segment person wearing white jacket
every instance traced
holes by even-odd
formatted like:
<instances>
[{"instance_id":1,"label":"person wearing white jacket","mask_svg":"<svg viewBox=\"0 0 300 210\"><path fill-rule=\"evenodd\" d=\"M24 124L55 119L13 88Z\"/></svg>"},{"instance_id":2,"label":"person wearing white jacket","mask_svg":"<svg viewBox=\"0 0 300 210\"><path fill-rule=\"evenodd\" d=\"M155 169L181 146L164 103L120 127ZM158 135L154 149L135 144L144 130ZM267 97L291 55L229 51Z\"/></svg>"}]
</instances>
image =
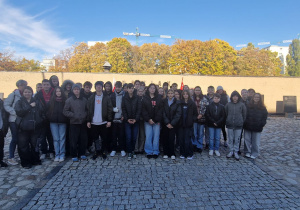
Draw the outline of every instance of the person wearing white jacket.
<instances>
[{"instance_id":1,"label":"person wearing white jacket","mask_svg":"<svg viewBox=\"0 0 300 210\"><path fill-rule=\"evenodd\" d=\"M9 113L9 125L12 137L9 148L9 156L8 163L11 165L16 165L19 163L15 160L14 155L18 139L18 130L15 122L17 116L14 108L17 101L19 101L22 95L23 95L23 91L27 85L27 81L23 80L19 80L15 83L18 89L14 90L5 100L4 103L4 107L5 111Z\"/></svg>"}]
</instances>

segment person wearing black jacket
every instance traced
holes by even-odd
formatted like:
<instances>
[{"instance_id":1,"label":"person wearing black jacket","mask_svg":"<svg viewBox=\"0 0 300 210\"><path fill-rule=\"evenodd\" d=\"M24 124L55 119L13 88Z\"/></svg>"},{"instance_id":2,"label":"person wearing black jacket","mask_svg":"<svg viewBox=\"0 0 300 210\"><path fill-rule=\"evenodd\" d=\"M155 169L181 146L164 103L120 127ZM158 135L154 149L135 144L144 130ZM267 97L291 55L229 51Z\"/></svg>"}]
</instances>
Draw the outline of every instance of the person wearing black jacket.
<instances>
[{"instance_id":1,"label":"person wearing black jacket","mask_svg":"<svg viewBox=\"0 0 300 210\"><path fill-rule=\"evenodd\" d=\"M190 94L188 90L183 90L182 94L182 98L181 105L182 113L180 121L179 133L180 145L180 156L181 160L186 158L190 160L193 159L193 147L192 143L193 127L194 122L196 122L198 114L197 112L197 108L195 104L191 99Z\"/></svg>"},{"instance_id":2,"label":"person wearing black jacket","mask_svg":"<svg viewBox=\"0 0 300 210\"><path fill-rule=\"evenodd\" d=\"M111 140L113 139L113 135L112 126L108 127L107 128L107 138L101 142L105 149L106 147L107 152L111 153L112 149L112 142ZM104 96L106 96L111 97L111 96L113 93L113 87L111 82L109 81L107 81L104 85L104 92L103 90Z\"/></svg>"},{"instance_id":3,"label":"person wearing black jacket","mask_svg":"<svg viewBox=\"0 0 300 210\"><path fill-rule=\"evenodd\" d=\"M142 107L142 115L145 122L145 130L146 136L145 147L145 151L148 159L149 158L157 158L159 154L159 144L160 128L160 124L162 120L162 102L161 97L158 93L158 90L156 89L156 85L152 83L149 86L144 97L143 96Z\"/></svg>"},{"instance_id":4,"label":"person wearing black jacket","mask_svg":"<svg viewBox=\"0 0 300 210\"><path fill-rule=\"evenodd\" d=\"M3 104L3 102L0 98L0 167L7 167L7 165L4 161L3 163L4 151L4 138L5 138L8 131L8 114L5 110Z\"/></svg>"},{"instance_id":5,"label":"person wearing black jacket","mask_svg":"<svg viewBox=\"0 0 300 210\"><path fill-rule=\"evenodd\" d=\"M33 91L31 87L27 86L24 90L23 95L19 101L15 104L15 109L17 116L16 123L19 129L18 138L18 151L21 162L22 167L26 168L30 168L34 165L40 165L41 163L39 156L39 152L36 148L37 142L38 137L40 136L41 128L45 119L45 110L40 101L36 100L33 97L32 99Z\"/></svg>"},{"instance_id":6,"label":"person wearing black jacket","mask_svg":"<svg viewBox=\"0 0 300 210\"><path fill-rule=\"evenodd\" d=\"M133 84L129 83L128 86L127 92L124 97L122 103L122 112L125 124L126 145L128 156L128 160L131 160L133 157L136 158L134 151L138 133L139 123L141 111L141 102L140 97L134 94L134 89Z\"/></svg>"},{"instance_id":7,"label":"person wearing black jacket","mask_svg":"<svg viewBox=\"0 0 300 210\"><path fill-rule=\"evenodd\" d=\"M104 159L108 156L105 154L105 150L107 150L107 145L102 142L109 142L107 132L107 128L111 127L111 123L113 119L113 108L110 97L104 94L103 89L103 81L97 81L94 86L96 91L89 99L87 103L87 127L91 129L92 134L95 145L96 151L92 159L95 159L101 155ZM100 135L101 139L98 139Z\"/></svg>"},{"instance_id":8,"label":"person wearing black jacket","mask_svg":"<svg viewBox=\"0 0 300 210\"><path fill-rule=\"evenodd\" d=\"M225 122L226 117L224 105L220 104L220 100L221 96L220 95L216 93L213 98L213 102L207 107L206 112L206 122L209 129L209 141L210 139L209 146L209 155L211 155L212 156L214 151L217 156L220 156L219 150L220 138L221 130L225 123Z\"/></svg>"},{"instance_id":9,"label":"person wearing black jacket","mask_svg":"<svg viewBox=\"0 0 300 210\"><path fill-rule=\"evenodd\" d=\"M53 94L47 107L47 117L50 123L51 132L53 137L55 153L55 157L54 161L60 162L64 161L65 157L66 129L68 118L63 115L63 111L66 99L62 89L61 87L55 87L54 90L54 94Z\"/></svg>"},{"instance_id":10,"label":"person wearing black jacket","mask_svg":"<svg viewBox=\"0 0 300 210\"><path fill-rule=\"evenodd\" d=\"M244 152L246 157L254 159L258 157L259 155L260 139L263 128L266 124L268 122L266 122L268 114L267 110L262 100L261 94L257 93L256 92L247 106L247 110L246 119L244 125L244 137L245 141L244 148Z\"/></svg>"},{"instance_id":11,"label":"person wearing black jacket","mask_svg":"<svg viewBox=\"0 0 300 210\"><path fill-rule=\"evenodd\" d=\"M177 101L174 96L174 90L170 89L167 92L167 98L163 100L163 112L162 139L164 155L163 158L166 158L171 157L172 160L175 160L175 153L174 149L175 137L177 126L180 120L182 112L181 107L180 101Z\"/></svg>"}]
</instances>

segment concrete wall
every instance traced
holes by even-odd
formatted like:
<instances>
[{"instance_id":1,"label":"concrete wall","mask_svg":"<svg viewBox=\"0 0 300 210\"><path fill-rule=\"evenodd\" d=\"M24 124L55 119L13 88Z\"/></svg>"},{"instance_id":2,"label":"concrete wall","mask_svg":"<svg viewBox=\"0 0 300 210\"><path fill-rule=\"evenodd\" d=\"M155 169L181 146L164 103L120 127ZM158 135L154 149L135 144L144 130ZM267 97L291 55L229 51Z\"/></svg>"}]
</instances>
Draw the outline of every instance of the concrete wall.
<instances>
[{"instance_id":1,"label":"concrete wall","mask_svg":"<svg viewBox=\"0 0 300 210\"><path fill-rule=\"evenodd\" d=\"M132 74L122 74L100 73L56 73L12 72L0 72L0 93L4 93L4 99L17 87L15 85L17 80L22 79L26 80L34 90L36 83L41 82L44 78L48 79L54 74L58 76L61 85L63 80L70 79L74 81L83 83L86 81L90 81L94 84L97 80L106 81L113 81L113 77L117 81L119 80L123 82L131 82L137 79L146 82L146 85L152 82L161 84L166 81L171 83L176 82L180 88L182 78L183 76L183 82L191 87L194 87L198 85L202 88L203 92L206 93L207 87L213 85L215 88L221 84L228 94L235 90L239 91L244 88L248 89L251 88L264 95L264 100L268 110L271 114L276 112L276 101L282 101L284 96L297 96L297 112L300 113L300 78L282 77L235 77L215 76L177 75L154 75Z\"/></svg>"}]
</instances>

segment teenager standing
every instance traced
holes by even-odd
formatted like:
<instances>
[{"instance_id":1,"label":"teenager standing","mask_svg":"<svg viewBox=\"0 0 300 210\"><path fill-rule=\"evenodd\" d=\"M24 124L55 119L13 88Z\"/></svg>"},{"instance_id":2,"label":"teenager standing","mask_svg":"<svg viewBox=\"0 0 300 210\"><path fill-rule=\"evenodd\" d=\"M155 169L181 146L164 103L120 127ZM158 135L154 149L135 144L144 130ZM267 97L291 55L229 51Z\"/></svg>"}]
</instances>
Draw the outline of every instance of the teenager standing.
<instances>
[{"instance_id":1,"label":"teenager standing","mask_svg":"<svg viewBox=\"0 0 300 210\"><path fill-rule=\"evenodd\" d=\"M149 86L144 97L143 96L142 107L142 115L145 122L145 130L146 136L145 147L145 151L148 159L149 158L157 158L159 154L159 145L160 127L160 123L162 119L162 101L161 97L158 93L158 91L155 84L151 83Z\"/></svg>"}]
</instances>

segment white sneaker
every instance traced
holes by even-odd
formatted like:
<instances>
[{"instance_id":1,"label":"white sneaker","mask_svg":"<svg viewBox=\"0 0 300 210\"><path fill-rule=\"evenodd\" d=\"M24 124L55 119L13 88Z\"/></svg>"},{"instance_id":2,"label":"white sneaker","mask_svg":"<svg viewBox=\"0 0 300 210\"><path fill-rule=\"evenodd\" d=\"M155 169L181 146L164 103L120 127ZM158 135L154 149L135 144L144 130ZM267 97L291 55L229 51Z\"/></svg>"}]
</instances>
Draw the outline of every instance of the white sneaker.
<instances>
[{"instance_id":1,"label":"white sneaker","mask_svg":"<svg viewBox=\"0 0 300 210\"><path fill-rule=\"evenodd\" d=\"M234 152L234 158L237 160L239 160L239 156L237 152Z\"/></svg>"},{"instance_id":2,"label":"white sneaker","mask_svg":"<svg viewBox=\"0 0 300 210\"><path fill-rule=\"evenodd\" d=\"M52 153L50 153L50 157L49 155L50 159L54 159L54 154Z\"/></svg>"},{"instance_id":3,"label":"white sneaker","mask_svg":"<svg viewBox=\"0 0 300 210\"><path fill-rule=\"evenodd\" d=\"M257 158L251 155L250 157L251 159L255 159Z\"/></svg>"},{"instance_id":4,"label":"white sneaker","mask_svg":"<svg viewBox=\"0 0 300 210\"><path fill-rule=\"evenodd\" d=\"M192 160L193 158L193 156L188 156L187 158L188 160Z\"/></svg>"},{"instance_id":5,"label":"white sneaker","mask_svg":"<svg viewBox=\"0 0 300 210\"><path fill-rule=\"evenodd\" d=\"M176 159L174 155L170 157L172 158L170 159L175 160Z\"/></svg>"},{"instance_id":6,"label":"white sneaker","mask_svg":"<svg viewBox=\"0 0 300 210\"><path fill-rule=\"evenodd\" d=\"M180 159L184 159L186 158L182 155L181 154Z\"/></svg>"},{"instance_id":7,"label":"white sneaker","mask_svg":"<svg viewBox=\"0 0 300 210\"><path fill-rule=\"evenodd\" d=\"M18 162L13 158L9 159L6 161L11 165L18 165Z\"/></svg>"},{"instance_id":8,"label":"white sneaker","mask_svg":"<svg viewBox=\"0 0 300 210\"><path fill-rule=\"evenodd\" d=\"M111 157L114 157L116 155L116 151L112 151L110 154Z\"/></svg>"},{"instance_id":9,"label":"white sneaker","mask_svg":"<svg viewBox=\"0 0 300 210\"><path fill-rule=\"evenodd\" d=\"M167 159L168 157L169 156L165 155L164 154L163 159Z\"/></svg>"},{"instance_id":10,"label":"white sneaker","mask_svg":"<svg viewBox=\"0 0 300 210\"><path fill-rule=\"evenodd\" d=\"M233 156L233 152L229 152L227 156L225 157L230 158Z\"/></svg>"},{"instance_id":11,"label":"white sneaker","mask_svg":"<svg viewBox=\"0 0 300 210\"><path fill-rule=\"evenodd\" d=\"M57 162L61 161L60 160L59 157L55 157L54 161Z\"/></svg>"},{"instance_id":12,"label":"white sneaker","mask_svg":"<svg viewBox=\"0 0 300 210\"><path fill-rule=\"evenodd\" d=\"M123 149L121 152L121 156L123 157L126 156L126 153Z\"/></svg>"},{"instance_id":13,"label":"white sneaker","mask_svg":"<svg viewBox=\"0 0 300 210\"><path fill-rule=\"evenodd\" d=\"M209 150L209 155L212 156L213 156L213 150Z\"/></svg>"},{"instance_id":14,"label":"white sneaker","mask_svg":"<svg viewBox=\"0 0 300 210\"><path fill-rule=\"evenodd\" d=\"M59 162L62 162L66 159L64 158L63 157L59 159Z\"/></svg>"},{"instance_id":15,"label":"white sneaker","mask_svg":"<svg viewBox=\"0 0 300 210\"><path fill-rule=\"evenodd\" d=\"M46 158L46 154L43 154L40 156L40 160L44 160Z\"/></svg>"},{"instance_id":16,"label":"white sneaker","mask_svg":"<svg viewBox=\"0 0 300 210\"><path fill-rule=\"evenodd\" d=\"M245 156L245 157L250 158L251 157L250 153L246 153Z\"/></svg>"},{"instance_id":17,"label":"white sneaker","mask_svg":"<svg viewBox=\"0 0 300 210\"><path fill-rule=\"evenodd\" d=\"M217 155L219 157L220 156L220 152L217 150L215 150L216 157Z\"/></svg>"}]
</instances>

